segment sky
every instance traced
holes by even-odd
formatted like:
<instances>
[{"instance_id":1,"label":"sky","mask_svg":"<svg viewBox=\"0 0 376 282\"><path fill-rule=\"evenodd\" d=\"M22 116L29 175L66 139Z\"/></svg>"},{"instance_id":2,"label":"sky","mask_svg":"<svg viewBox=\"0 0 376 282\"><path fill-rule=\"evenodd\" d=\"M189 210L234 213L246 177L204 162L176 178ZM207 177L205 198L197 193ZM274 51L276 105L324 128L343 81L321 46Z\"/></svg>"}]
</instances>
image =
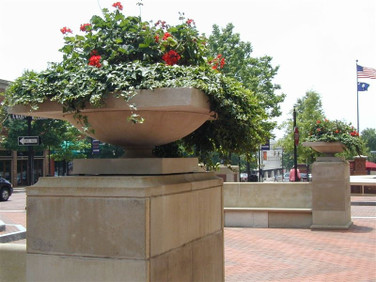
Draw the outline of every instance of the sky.
<instances>
[{"instance_id":1,"label":"sky","mask_svg":"<svg viewBox=\"0 0 376 282\"><path fill-rule=\"evenodd\" d=\"M253 49L252 57L272 56L272 66L279 66L279 71L273 82L282 86L280 91L287 95L285 101L281 104L282 116L277 119L278 124L291 117L294 104L310 90L320 93L324 112L327 118L342 120L357 126L357 108L359 109L359 118L360 132L367 128L376 129L376 79L358 79L371 85L367 91L357 93L356 59L359 65L376 69L376 1L372 0L210 0L143 0L141 11L136 4L139 0L122 1L125 15L141 15L144 20L164 20L171 24L177 24L180 11L188 18L194 19L199 32L210 35L214 24L224 28L229 22L235 26L234 31L239 34L242 41L251 42ZM22 75L25 70L41 71L47 67L49 62L60 62L63 55L58 51L63 45L63 37L59 29L66 26L78 34L80 24L88 22L93 14L101 15L101 8L110 8L116 0L0 0L0 79L11 81ZM275 130L276 138L283 137L285 131ZM357 96L359 101L359 107L357 107Z\"/></svg>"}]
</instances>

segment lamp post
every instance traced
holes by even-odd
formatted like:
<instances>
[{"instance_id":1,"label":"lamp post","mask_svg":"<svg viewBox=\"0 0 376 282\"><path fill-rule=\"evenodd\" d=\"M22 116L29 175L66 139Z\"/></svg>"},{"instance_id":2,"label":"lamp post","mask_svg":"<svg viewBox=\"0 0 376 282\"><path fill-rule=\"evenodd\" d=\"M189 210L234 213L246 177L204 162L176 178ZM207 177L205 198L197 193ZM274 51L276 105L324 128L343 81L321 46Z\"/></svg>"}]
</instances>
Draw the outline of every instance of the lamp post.
<instances>
[{"instance_id":1,"label":"lamp post","mask_svg":"<svg viewBox=\"0 0 376 282\"><path fill-rule=\"evenodd\" d=\"M299 143L299 131L297 126L296 125L296 111L294 106L293 113L293 117L294 141L294 166L295 182L296 182L298 177L297 168L297 147Z\"/></svg>"}]
</instances>

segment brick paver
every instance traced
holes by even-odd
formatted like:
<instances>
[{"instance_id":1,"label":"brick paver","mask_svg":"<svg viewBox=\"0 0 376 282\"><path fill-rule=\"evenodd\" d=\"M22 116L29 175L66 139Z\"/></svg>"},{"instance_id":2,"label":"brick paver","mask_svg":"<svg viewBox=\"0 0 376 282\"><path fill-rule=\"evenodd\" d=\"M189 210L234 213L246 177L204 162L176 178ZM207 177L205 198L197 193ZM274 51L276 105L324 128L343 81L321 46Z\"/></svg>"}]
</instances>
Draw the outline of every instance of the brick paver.
<instances>
[{"instance_id":1,"label":"brick paver","mask_svg":"<svg viewBox=\"0 0 376 282\"><path fill-rule=\"evenodd\" d=\"M237 228L225 228L225 279L229 282L234 281L238 282L247 281L329 281L341 282L352 281L371 281L376 282L376 197L358 197L352 197L352 206L353 226L347 231L312 231L308 229ZM15 193L8 203L0 202L0 219L9 224L20 224L26 227L25 193ZM25 240L21 240L16 243L25 243Z\"/></svg>"}]
</instances>

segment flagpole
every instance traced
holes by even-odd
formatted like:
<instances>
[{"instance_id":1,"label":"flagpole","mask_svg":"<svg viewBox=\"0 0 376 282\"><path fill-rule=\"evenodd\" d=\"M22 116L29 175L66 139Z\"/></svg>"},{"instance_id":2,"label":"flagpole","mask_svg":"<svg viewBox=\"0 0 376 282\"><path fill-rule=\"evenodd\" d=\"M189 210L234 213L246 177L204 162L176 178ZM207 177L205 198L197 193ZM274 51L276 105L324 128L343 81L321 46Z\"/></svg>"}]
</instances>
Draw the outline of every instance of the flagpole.
<instances>
[{"instance_id":1,"label":"flagpole","mask_svg":"<svg viewBox=\"0 0 376 282\"><path fill-rule=\"evenodd\" d=\"M357 96L357 132L359 132L359 104L358 83L358 60L356 60L356 80L357 84L356 82Z\"/></svg>"}]
</instances>

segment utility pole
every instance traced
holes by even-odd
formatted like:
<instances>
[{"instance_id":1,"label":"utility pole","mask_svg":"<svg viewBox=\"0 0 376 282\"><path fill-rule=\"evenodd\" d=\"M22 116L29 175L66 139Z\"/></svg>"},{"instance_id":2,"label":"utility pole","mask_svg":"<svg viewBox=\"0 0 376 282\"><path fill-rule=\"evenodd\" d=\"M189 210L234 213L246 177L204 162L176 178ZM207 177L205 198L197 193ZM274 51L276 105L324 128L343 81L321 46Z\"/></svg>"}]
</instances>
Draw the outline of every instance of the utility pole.
<instances>
[{"instance_id":1,"label":"utility pole","mask_svg":"<svg viewBox=\"0 0 376 282\"><path fill-rule=\"evenodd\" d=\"M28 185L30 186L34 184L34 152L33 147L32 145L28 145L28 163L27 167L28 177L27 176ZM32 131L31 124L32 118L33 117L30 116L26 117L28 128L28 135L30 136L32 135Z\"/></svg>"}]
</instances>

